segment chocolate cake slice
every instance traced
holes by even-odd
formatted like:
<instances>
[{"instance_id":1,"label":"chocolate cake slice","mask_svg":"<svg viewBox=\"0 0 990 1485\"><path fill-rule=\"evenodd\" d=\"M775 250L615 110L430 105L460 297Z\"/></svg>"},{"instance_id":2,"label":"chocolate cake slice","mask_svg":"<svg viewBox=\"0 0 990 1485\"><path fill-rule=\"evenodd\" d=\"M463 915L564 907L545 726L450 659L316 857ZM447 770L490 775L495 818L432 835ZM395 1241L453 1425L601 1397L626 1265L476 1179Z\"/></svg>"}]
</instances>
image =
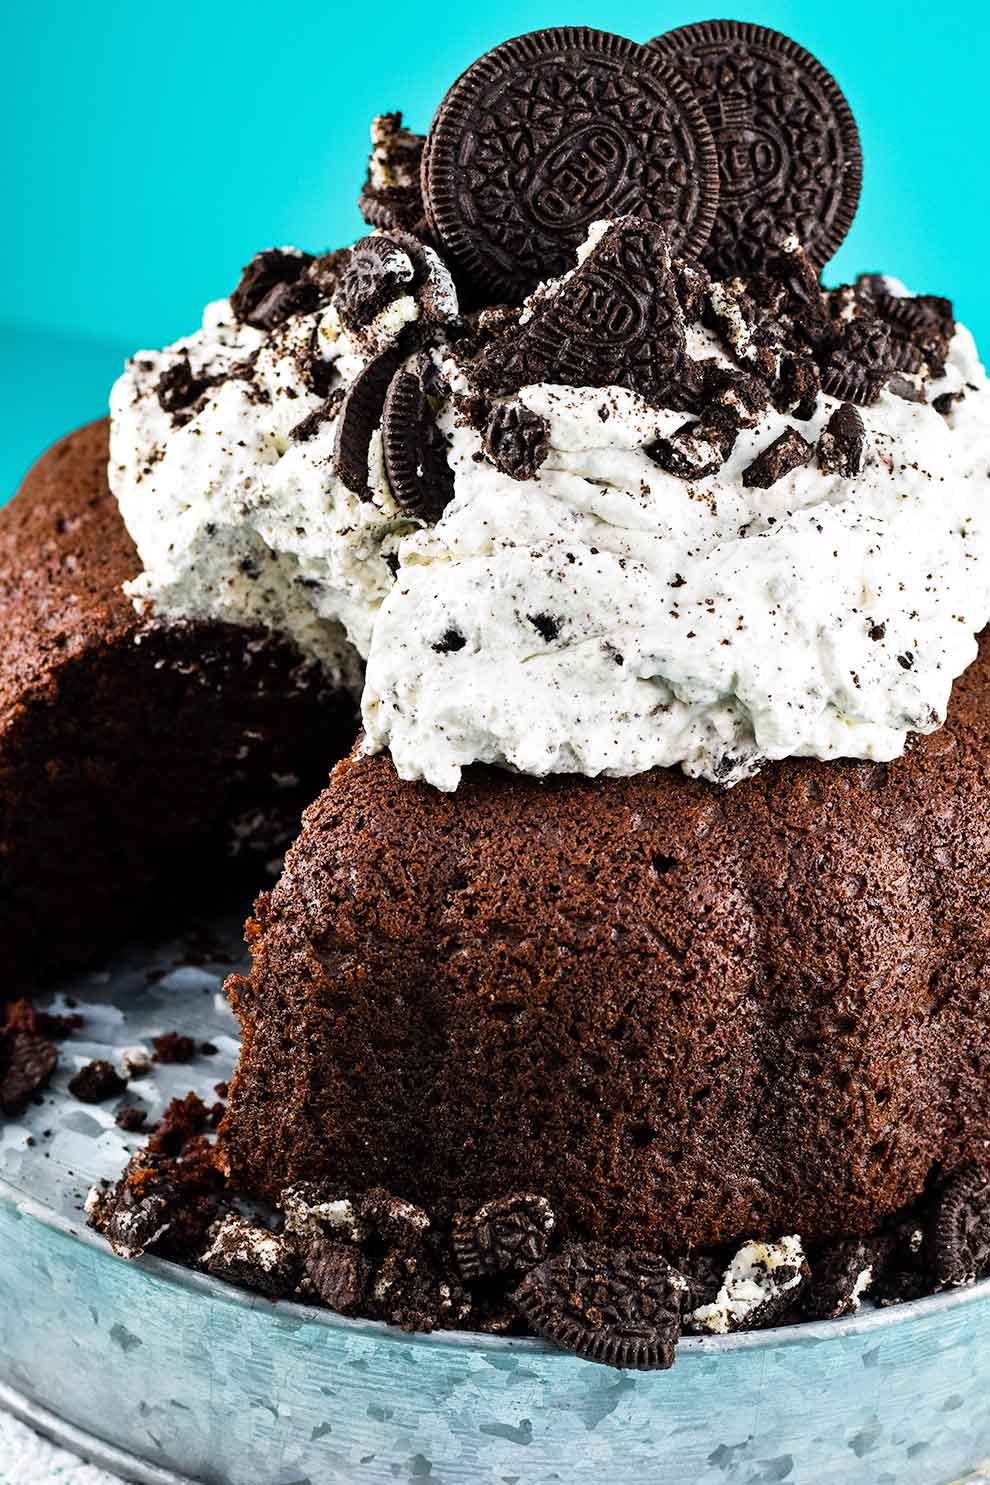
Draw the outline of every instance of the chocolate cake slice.
<instances>
[{"instance_id":1,"label":"chocolate cake slice","mask_svg":"<svg viewBox=\"0 0 990 1485\"><path fill-rule=\"evenodd\" d=\"M310 810L278 886L261 896L249 932L254 969L228 987L243 1030L242 1058L221 1136L222 1157L236 1185L275 1199L292 1181L328 1179L347 1191L382 1185L416 1203L487 1200L515 1190L541 1192L557 1211L562 1233L665 1252L712 1246L746 1233L865 1234L922 1192L930 1178L979 1161L990 1134L987 1043L990 846L986 759L990 753L990 637L956 686L946 727L889 764L786 761L726 792L667 769L623 779L530 778L474 766L454 795L400 780L387 756L351 755Z\"/></svg>"},{"instance_id":2,"label":"chocolate cake slice","mask_svg":"<svg viewBox=\"0 0 990 1485\"><path fill-rule=\"evenodd\" d=\"M352 699L325 686L320 670L288 644L252 631L214 624L164 624L140 618L121 588L141 567L107 484L107 424L100 421L69 435L47 452L29 473L20 492L0 513L0 937L4 946L5 994L63 965L86 960L152 913L164 921L177 903L215 895L230 856L251 864L256 884L265 863L291 839L303 806L325 782L328 767L354 737Z\"/></svg>"}]
</instances>

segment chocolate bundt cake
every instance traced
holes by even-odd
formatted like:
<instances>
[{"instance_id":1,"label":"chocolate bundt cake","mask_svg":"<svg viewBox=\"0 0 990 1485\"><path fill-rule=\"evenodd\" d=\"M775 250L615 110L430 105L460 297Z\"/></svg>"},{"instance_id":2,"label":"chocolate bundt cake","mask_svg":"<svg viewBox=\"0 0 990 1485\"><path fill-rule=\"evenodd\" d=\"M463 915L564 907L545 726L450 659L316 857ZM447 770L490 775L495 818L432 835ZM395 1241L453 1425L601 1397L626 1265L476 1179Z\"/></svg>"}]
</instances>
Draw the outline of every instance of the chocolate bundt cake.
<instances>
[{"instance_id":1,"label":"chocolate bundt cake","mask_svg":"<svg viewBox=\"0 0 990 1485\"><path fill-rule=\"evenodd\" d=\"M310 810L278 886L261 897L249 929L253 972L230 986L244 1044L220 1146L237 1185L273 1197L298 1179L326 1179L344 1189L383 1185L427 1206L445 1198L490 1199L521 1188L545 1194L569 1231L664 1252L716 1244L746 1233L866 1233L940 1177L984 1152L990 1136L987 966L990 953L990 821L986 781L990 741L990 640L984 639L979 660L956 686L948 725L890 764L783 762L725 793L666 769L619 780L534 780L476 767L453 796L398 779L388 758L351 755Z\"/></svg>"},{"instance_id":2,"label":"chocolate bundt cake","mask_svg":"<svg viewBox=\"0 0 990 1485\"><path fill-rule=\"evenodd\" d=\"M361 659L363 739L336 769L247 928L253 967L228 985L244 1041L216 1149L224 1184L177 1248L165 1229L201 1182L200 1145L163 1167L153 1150L135 1155L116 1191L94 1193L89 1218L129 1258L151 1245L254 1287L409 1326L529 1327L594 1360L666 1367L682 1320L709 1333L854 1310L868 1289L881 1303L990 1274L989 1047L990 381L950 302L874 273L829 290L820 275L855 213L861 181L858 133L837 84L795 43L758 27L726 22L685 28L646 47L579 26L509 40L466 70L443 99L425 141L382 117L360 206L377 231L339 253L263 252L185 341L134 357L114 391L111 482L143 566L128 592L151 613L265 627L327 664ZM282 1214L254 1223L244 1214L259 1196Z\"/></svg>"},{"instance_id":3,"label":"chocolate bundt cake","mask_svg":"<svg viewBox=\"0 0 990 1485\"><path fill-rule=\"evenodd\" d=\"M254 880L291 837L303 806L325 781L328 767L353 737L353 703L325 685L317 665L305 663L291 644L220 623L166 624L140 618L122 589L140 565L107 483L108 429L102 421L76 431L51 448L28 474L18 495L0 513L0 936L5 947L5 991L63 965L88 959L152 911L165 922L176 902L216 891L230 855L255 859Z\"/></svg>"}]
</instances>

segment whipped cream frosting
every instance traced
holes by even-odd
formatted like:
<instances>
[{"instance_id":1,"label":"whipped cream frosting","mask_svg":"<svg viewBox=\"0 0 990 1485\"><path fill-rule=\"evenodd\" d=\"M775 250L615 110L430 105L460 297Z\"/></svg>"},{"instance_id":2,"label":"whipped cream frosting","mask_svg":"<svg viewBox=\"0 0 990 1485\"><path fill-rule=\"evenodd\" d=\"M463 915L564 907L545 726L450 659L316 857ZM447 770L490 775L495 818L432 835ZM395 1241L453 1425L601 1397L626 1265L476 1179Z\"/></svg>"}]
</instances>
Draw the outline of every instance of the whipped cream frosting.
<instances>
[{"instance_id":1,"label":"whipped cream frosting","mask_svg":"<svg viewBox=\"0 0 990 1485\"><path fill-rule=\"evenodd\" d=\"M238 322L227 299L206 306L201 330L161 351L143 351L132 358L111 393L110 483L144 569L126 588L141 610L174 620L207 619L260 628L293 639L305 657L319 660L332 680L359 690L376 610L392 585L398 540L416 524L397 508L385 481L379 441L373 440L370 464L372 499L361 499L336 476L333 456L338 417L329 413L301 438L295 430L327 406L325 392L343 392L372 357L386 349L421 312L413 294L401 294L356 335L343 329L334 306L293 316L269 332ZM157 391L164 376L188 365L190 378L206 387L200 398L177 418L163 408ZM317 394L306 371L315 352L325 363L325 383Z\"/></svg>"},{"instance_id":2,"label":"whipped cream frosting","mask_svg":"<svg viewBox=\"0 0 990 1485\"><path fill-rule=\"evenodd\" d=\"M379 433L371 439L368 500L353 493L334 473L336 419L325 391L344 388L423 311L412 292L395 297L360 333L346 331L332 304L264 331L238 322L226 300L207 306L201 330L165 350L135 356L113 390L110 480L144 569L127 588L139 607L170 619L216 619L288 635L335 680L361 691L367 748L390 750L399 775L454 790L466 765L484 761L540 777L558 771L619 776L676 764L695 776L733 785L769 760L789 757L892 759L903 751L909 731L930 732L943 721L953 681L976 656L975 636L990 619L990 386L968 331L957 328L944 376L916 403L887 391L860 412L869 438L866 467L852 479L806 464L764 489L747 488L741 476L759 452L792 426L813 443L839 403L823 395L809 423L771 411L743 432L718 473L688 481L664 472L646 453L651 442L682 427L684 413L658 410L625 389L532 385L510 398L546 421L550 449L535 478L517 481L495 467L461 406L470 389L455 358L434 349L455 498L429 528L400 509L387 486ZM157 391L164 373L184 364L206 390L179 419L162 408ZM690 325L688 351L732 366L714 335ZM437 258L434 287L450 317L457 311L453 287ZM325 385L313 392L304 368L315 347L325 363ZM965 393L945 416L930 405L940 393ZM311 415L317 426L300 439L295 430Z\"/></svg>"},{"instance_id":3,"label":"whipped cream frosting","mask_svg":"<svg viewBox=\"0 0 990 1485\"><path fill-rule=\"evenodd\" d=\"M516 481L492 466L474 429L459 424L453 404L444 413L456 493L439 524L402 542L398 577L376 620L362 705L369 748L389 748L399 775L452 791L470 762L494 763L536 776L557 772L620 776L672 764L712 781L734 784L769 760L789 757L892 759L903 751L909 731L930 732L944 720L952 682L976 656L975 637L990 617L990 388L969 332L959 328L943 380L928 384L927 397L965 390L948 416L887 391L861 413L871 449L860 476L826 475L813 463L792 471L768 489L746 489L741 476L756 455L790 426L814 442L839 403L823 395L814 420L802 423L772 410L740 437L719 473L691 482L662 472L644 449L683 424L684 414L659 412L628 391L540 385L523 388L517 399L548 424L550 451L534 480ZM714 339L698 327L688 331L693 355L722 355Z\"/></svg>"}]
</instances>

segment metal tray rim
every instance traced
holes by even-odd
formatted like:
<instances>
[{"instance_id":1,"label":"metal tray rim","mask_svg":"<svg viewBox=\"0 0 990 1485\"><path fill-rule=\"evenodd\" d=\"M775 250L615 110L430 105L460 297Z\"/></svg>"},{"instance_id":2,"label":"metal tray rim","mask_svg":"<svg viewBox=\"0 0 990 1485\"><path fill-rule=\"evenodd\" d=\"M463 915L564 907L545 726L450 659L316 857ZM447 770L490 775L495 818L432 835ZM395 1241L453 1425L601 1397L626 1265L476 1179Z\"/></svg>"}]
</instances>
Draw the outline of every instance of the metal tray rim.
<instances>
[{"instance_id":1,"label":"metal tray rim","mask_svg":"<svg viewBox=\"0 0 990 1485\"><path fill-rule=\"evenodd\" d=\"M328 1310L287 1301L274 1302L200 1272L150 1254L136 1260L123 1260L114 1255L101 1235L17 1191L0 1176L0 1201L40 1224L60 1232L97 1251L106 1261L124 1263L168 1283L201 1293L223 1304L256 1309L296 1323L306 1323L394 1344L467 1349L481 1352L536 1354L565 1359L566 1354L540 1338L493 1336L478 1332L440 1329L431 1333L407 1333L380 1321L345 1317ZM842 1336L882 1330L990 1297L990 1277L974 1284L887 1308L866 1307L846 1319L818 1321L722 1336L684 1336L678 1344L678 1355L765 1349L774 1346L817 1345ZM163 1485L167 1485L174 1477L162 1476Z\"/></svg>"},{"instance_id":2,"label":"metal tray rim","mask_svg":"<svg viewBox=\"0 0 990 1485\"><path fill-rule=\"evenodd\" d=\"M53 1443L80 1457L84 1463L96 1466L119 1478L123 1482L134 1482L138 1485L200 1485L197 1481L157 1466L92 1435L31 1400L15 1389L0 1381L0 1408Z\"/></svg>"}]
</instances>

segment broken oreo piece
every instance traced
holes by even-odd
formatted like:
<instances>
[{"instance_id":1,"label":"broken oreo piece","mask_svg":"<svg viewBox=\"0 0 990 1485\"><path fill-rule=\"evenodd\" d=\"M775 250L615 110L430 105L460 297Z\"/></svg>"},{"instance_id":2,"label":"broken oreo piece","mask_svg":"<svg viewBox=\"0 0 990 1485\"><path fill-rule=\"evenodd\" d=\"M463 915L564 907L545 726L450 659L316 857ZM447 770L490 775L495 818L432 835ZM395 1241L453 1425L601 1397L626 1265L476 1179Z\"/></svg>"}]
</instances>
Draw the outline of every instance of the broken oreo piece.
<instances>
[{"instance_id":1,"label":"broken oreo piece","mask_svg":"<svg viewBox=\"0 0 990 1485\"><path fill-rule=\"evenodd\" d=\"M817 363L809 356L787 354L782 357L780 370L771 390L771 398L777 411L793 416L803 421L807 421L814 417L817 410L819 394L821 390L821 376Z\"/></svg>"},{"instance_id":2,"label":"broken oreo piece","mask_svg":"<svg viewBox=\"0 0 990 1485\"><path fill-rule=\"evenodd\" d=\"M371 151L367 176L358 201L360 213L370 226L386 231L397 229L413 231L424 226L424 211L420 186L420 169L425 138L404 128L401 111L376 116L371 125Z\"/></svg>"},{"instance_id":3,"label":"broken oreo piece","mask_svg":"<svg viewBox=\"0 0 990 1485\"><path fill-rule=\"evenodd\" d=\"M927 1239L932 1269L938 1283L955 1287L970 1284L990 1271L990 1173L971 1167L953 1177L940 1194L933 1208Z\"/></svg>"},{"instance_id":4,"label":"broken oreo piece","mask_svg":"<svg viewBox=\"0 0 990 1485\"><path fill-rule=\"evenodd\" d=\"M665 227L677 255L695 257L706 243L718 204L718 166L711 131L692 89L654 51L612 34L583 27L560 27L530 33L505 42L475 62L448 91L433 121L423 156L421 178L427 219L446 251L471 285L490 299L505 298L518 302L541 281L566 271L593 221L631 214Z\"/></svg>"},{"instance_id":5,"label":"broken oreo piece","mask_svg":"<svg viewBox=\"0 0 990 1485\"><path fill-rule=\"evenodd\" d=\"M783 230L794 233L819 269L841 245L856 212L862 183L862 157L858 131L847 102L835 80L814 57L784 34L750 23L718 20L684 26L657 38L649 45L682 75L698 97L711 125L720 167L720 207L702 261L718 278L762 269L773 250L773 238Z\"/></svg>"},{"instance_id":6,"label":"broken oreo piece","mask_svg":"<svg viewBox=\"0 0 990 1485\"><path fill-rule=\"evenodd\" d=\"M398 371L388 387L381 419L382 440L386 473L392 494L403 511L422 520L432 522L438 519L454 495L454 476L447 460L447 445L437 425L425 391L423 369Z\"/></svg>"},{"instance_id":7,"label":"broken oreo piece","mask_svg":"<svg viewBox=\"0 0 990 1485\"><path fill-rule=\"evenodd\" d=\"M514 479L522 481L534 478L549 452L549 426L546 420L520 403L500 403L493 408L484 431L484 445L489 458L497 468Z\"/></svg>"},{"instance_id":8,"label":"broken oreo piece","mask_svg":"<svg viewBox=\"0 0 990 1485\"><path fill-rule=\"evenodd\" d=\"M512 393L529 384L548 383L590 387L620 386L666 406L670 387L680 378L686 358L684 318L677 295L668 242L663 229L638 218L623 217L611 222L581 264L562 282L549 285L532 301L530 319L491 342L480 355L475 369L478 385L495 395Z\"/></svg>"},{"instance_id":9,"label":"broken oreo piece","mask_svg":"<svg viewBox=\"0 0 990 1485\"><path fill-rule=\"evenodd\" d=\"M336 473L346 487L363 499L370 499L368 476L368 459L372 437L381 422L386 395L401 362L401 351L393 345L366 365L347 389L340 410L335 441L334 458Z\"/></svg>"},{"instance_id":10,"label":"broken oreo piece","mask_svg":"<svg viewBox=\"0 0 990 1485\"><path fill-rule=\"evenodd\" d=\"M749 1241L737 1251L724 1273L721 1285L713 1301L693 1310L689 1318L695 1329L715 1334L762 1328L773 1324L791 1309L810 1273L799 1236L785 1236L774 1242Z\"/></svg>"},{"instance_id":11,"label":"broken oreo piece","mask_svg":"<svg viewBox=\"0 0 990 1485\"><path fill-rule=\"evenodd\" d=\"M230 297L231 307L238 321L263 329L269 329L293 312L291 290L298 284L313 259L309 254L271 249L257 254L243 270L239 284ZM302 300L312 296L314 308L317 298L308 294L308 289L302 285L295 296Z\"/></svg>"},{"instance_id":12,"label":"broken oreo piece","mask_svg":"<svg viewBox=\"0 0 990 1485\"><path fill-rule=\"evenodd\" d=\"M137 1258L161 1241L169 1232L173 1221L169 1200L163 1191L156 1190L153 1173L144 1194L122 1182L113 1192L99 1193L87 1203L88 1224L102 1232L116 1255L129 1260Z\"/></svg>"},{"instance_id":13,"label":"broken oreo piece","mask_svg":"<svg viewBox=\"0 0 990 1485\"><path fill-rule=\"evenodd\" d=\"M58 1051L54 1044L39 1032L35 1011L27 1001L18 1001L8 1005L0 1034L0 1111L9 1118L19 1115L34 1096L46 1086L58 1062Z\"/></svg>"},{"instance_id":14,"label":"broken oreo piece","mask_svg":"<svg viewBox=\"0 0 990 1485\"><path fill-rule=\"evenodd\" d=\"M126 1080L119 1075L113 1065L106 1060L98 1059L90 1062L83 1067L73 1076L68 1085L69 1092L79 1101L92 1104L100 1103L123 1092L127 1086Z\"/></svg>"},{"instance_id":15,"label":"broken oreo piece","mask_svg":"<svg viewBox=\"0 0 990 1485\"><path fill-rule=\"evenodd\" d=\"M829 396L860 405L869 405L876 401L885 384L898 369L888 327L881 319L865 317L849 321L823 352L822 390Z\"/></svg>"},{"instance_id":16,"label":"broken oreo piece","mask_svg":"<svg viewBox=\"0 0 990 1485\"><path fill-rule=\"evenodd\" d=\"M684 480L701 479L718 472L732 451L737 435L735 430L723 424L706 425L702 420L684 424L668 437L662 435L644 447L644 453L665 472Z\"/></svg>"},{"instance_id":17,"label":"broken oreo piece","mask_svg":"<svg viewBox=\"0 0 990 1485\"><path fill-rule=\"evenodd\" d=\"M213 384L214 380L211 376L194 375L187 351L163 371L156 384L155 391L162 410L172 415L176 425L189 419L182 417Z\"/></svg>"},{"instance_id":18,"label":"broken oreo piece","mask_svg":"<svg viewBox=\"0 0 990 1485\"><path fill-rule=\"evenodd\" d=\"M370 1265L359 1248L350 1243L335 1242L321 1236L313 1241L305 1255L304 1264L306 1274L320 1300L335 1312L345 1315L356 1314L366 1297L371 1276Z\"/></svg>"},{"instance_id":19,"label":"broken oreo piece","mask_svg":"<svg viewBox=\"0 0 990 1485\"><path fill-rule=\"evenodd\" d=\"M284 1298L295 1290L299 1278L300 1262L294 1247L284 1237L234 1214L228 1214L215 1225L210 1234L210 1244L201 1259L202 1267L217 1277L261 1293L272 1299Z\"/></svg>"},{"instance_id":20,"label":"broken oreo piece","mask_svg":"<svg viewBox=\"0 0 990 1485\"><path fill-rule=\"evenodd\" d=\"M759 454L755 460L742 472L742 484L748 488L768 489L784 476L809 462L814 452L814 447L795 428L789 428Z\"/></svg>"},{"instance_id":21,"label":"broken oreo piece","mask_svg":"<svg viewBox=\"0 0 990 1485\"><path fill-rule=\"evenodd\" d=\"M413 266L412 288L418 307L421 326L441 325L450 330L459 320L459 306L456 288L449 270L439 255L432 247L406 232L397 231L392 233L392 239L405 251Z\"/></svg>"},{"instance_id":22,"label":"broken oreo piece","mask_svg":"<svg viewBox=\"0 0 990 1485\"><path fill-rule=\"evenodd\" d=\"M807 1320L835 1319L855 1313L860 1307L861 1297L869 1291L879 1270L880 1255L876 1245L860 1239L848 1239L834 1243L816 1256L808 1283L802 1293L802 1315Z\"/></svg>"},{"instance_id":23,"label":"broken oreo piece","mask_svg":"<svg viewBox=\"0 0 990 1485\"><path fill-rule=\"evenodd\" d=\"M688 1282L660 1256L591 1244L571 1243L558 1255L530 1271L509 1298L533 1329L568 1351L595 1361L625 1369L646 1370L668 1369L673 1363L681 1326L681 1309Z\"/></svg>"},{"instance_id":24,"label":"broken oreo piece","mask_svg":"<svg viewBox=\"0 0 990 1485\"><path fill-rule=\"evenodd\" d=\"M409 255L389 235L368 236L355 244L334 291L332 302L342 324L348 330L359 331L398 298L411 292L414 267Z\"/></svg>"},{"instance_id":25,"label":"broken oreo piece","mask_svg":"<svg viewBox=\"0 0 990 1485\"><path fill-rule=\"evenodd\" d=\"M464 1280L474 1281L501 1274L521 1274L546 1259L550 1235L556 1225L552 1208L545 1198L529 1194L519 1194L486 1202L472 1216L455 1218L452 1243L457 1266Z\"/></svg>"},{"instance_id":26,"label":"broken oreo piece","mask_svg":"<svg viewBox=\"0 0 990 1485\"><path fill-rule=\"evenodd\" d=\"M701 421L708 427L722 427L733 432L756 427L767 410L769 403L767 384L760 377L741 371L724 371L720 368L718 374L718 386L702 409Z\"/></svg>"},{"instance_id":27,"label":"broken oreo piece","mask_svg":"<svg viewBox=\"0 0 990 1485\"><path fill-rule=\"evenodd\" d=\"M820 436L817 445L817 465L824 474L838 474L846 478L854 478L861 474L866 462L868 446L865 426L861 415L851 403L845 402L833 413Z\"/></svg>"}]
</instances>

